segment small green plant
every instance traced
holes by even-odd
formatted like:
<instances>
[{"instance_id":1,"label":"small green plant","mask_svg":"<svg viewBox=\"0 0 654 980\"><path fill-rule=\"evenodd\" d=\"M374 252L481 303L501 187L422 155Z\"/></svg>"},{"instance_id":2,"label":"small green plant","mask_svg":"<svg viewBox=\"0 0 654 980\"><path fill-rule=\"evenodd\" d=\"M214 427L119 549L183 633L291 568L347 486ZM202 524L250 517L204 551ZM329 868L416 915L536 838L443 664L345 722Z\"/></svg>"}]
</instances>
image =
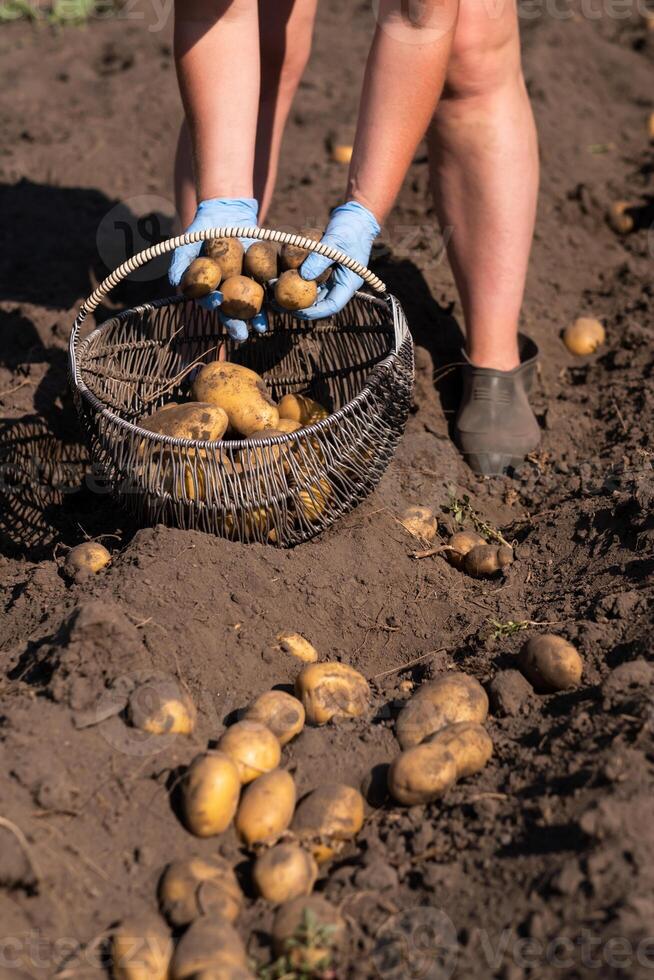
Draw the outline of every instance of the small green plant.
<instances>
[{"instance_id":1,"label":"small green plant","mask_svg":"<svg viewBox=\"0 0 654 980\"><path fill-rule=\"evenodd\" d=\"M269 966L261 967L258 974L259 980L330 980L334 976L330 971L332 938L334 926L319 922L311 910L306 909L301 923L293 937L286 941L283 954Z\"/></svg>"},{"instance_id":2,"label":"small green plant","mask_svg":"<svg viewBox=\"0 0 654 980\"><path fill-rule=\"evenodd\" d=\"M506 546L512 547L500 532L487 522L482 519L472 507L469 496L465 494L460 499L452 485L448 489L449 496L446 508L456 523L462 527L469 522L473 525L476 531L487 539L496 541Z\"/></svg>"},{"instance_id":3,"label":"small green plant","mask_svg":"<svg viewBox=\"0 0 654 980\"><path fill-rule=\"evenodd\" d=\"M85 22L94 15L110 15L118 9L121 4L116 0L50 0L50 2L40 2L40 0L0 0L0 22L7 22L22 19L33 21L41 21L57 25L80 24Z\"/></svg>"},{"instance_id":4,"label":"small green plant","mask_svg":"<svg viewBox=\"0 0 654 980\"><path fill-rule=\"evenodd\" d=\"M558 621L528 621L530 620L518 621L510 620L503 622L490 618L488 621L489 626L493 628L489 638L495 640L516 634L531 627L549 626L558 625Z\"/></svg>"}]
</instances>

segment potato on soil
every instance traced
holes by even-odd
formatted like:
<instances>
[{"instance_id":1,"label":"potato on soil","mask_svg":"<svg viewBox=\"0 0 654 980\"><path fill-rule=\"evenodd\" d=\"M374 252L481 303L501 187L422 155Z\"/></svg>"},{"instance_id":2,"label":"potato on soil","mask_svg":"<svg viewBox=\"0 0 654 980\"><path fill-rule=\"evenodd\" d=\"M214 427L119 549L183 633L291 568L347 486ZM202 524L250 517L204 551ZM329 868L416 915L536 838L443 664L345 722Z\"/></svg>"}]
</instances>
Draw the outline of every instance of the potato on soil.
<instances>
[{"instance_id":1,"label":"potato on soil","mask_svg":"<svg viewBox=\"0 0 654 980\"><path fill-rule=\"evenodd\" d=\"M563 341L570 352L579 356L589 355L605 342L605 329L599 320L589 317L580 317L565 329L563 336Z\"/></svg>"},{"instance_id":2,"label":"potato on soil","mask_svg":"<svg viewBox=\"0 0 654 980\"><path fill-rule=\"evenodd\" d=\"M220 266L223 280L241 274L243 265L244 249L239 239L233 238L222 238L220 239L211 239L205 242L203 248L203 254L212 259Z\"/></svg>"},{"instance_id":3,"label":"potato on soil","mask_svg":"<svg viewBox=\"0 0 654 980\"><path fill-rule=\"evenodd\" d=\"M427 738L424 744L436 744L447 750L454 758L457 770L457 779L472 775L482 770L489 760L492 754L493 748L492 740L482 725L472 722L462 722L447 726Z\"/></svg>"},{"instance_id":4,"label":"potato on soil","mask_svg":"<svg viewBox=\"0 0 654 980\"><path fill-rule=\"evenodd\" d=\"M172 926L178 927L188 925L201 915L209 914L221 916L231 922L235 921L243 905L244 897L231 865L223 858L217 855L205 858L194 857L173 861L165 870L158 885L158 899L161 912Z\"/></svg>"},{"instance_id":5,"label":"potato on soil","mask_svg":"<svg viewBox=\"0 0 654 980\"><path fill-rule=\"evenodd\" d=\"M576 648L562 637L550 634L546 634L539 636L532 636L523 646L517 659L521 671L536 691L544 693L565 690L580 685L583 669L583 662Z\"/></svg>"},{"instance_id":6,"label":"potato on soil","mask_svg":"<svg viewBox=\"0 0 654 980\"><path fill-rule=\"evenodd\" d=\"M313 975L328 966L333 950L344 945L346 938L346 924L337 909L321 896L311 895L293 899L281 905L275 916L272 933L274 951L279 956L286 955L292 967L296 970Z\"/></svg>"},{"instance_id":7,"label":"potato on soil","mask_svg":"<svg viewBox=\"0 0 654 980\"><path fill-rule=\"evenodd\" d=\"M629 234L634 228L634 218L629 212L636 208L635 202L623 201L617 201L610 205L607 215L607 219L610 226L616 233L623 235Z\"/></svg>"},{"instance_id":8,"label":"potato on soil","mask_svg":"<svg viewBox=\"0 0 654 980\"><path fill-rule=\"evenodd\" d=\"M467 574L477 578L494 576L513 563L513 549L504 545L492 545L484 544L472 548L466 555L464 561L464 567Z\"/></svg>"},{"instance_id":9,"label":"potato on soil","mask_svg":"<svg viewBox=\"0 0 654 980\"><path fill-rule=\"evenodd\" d=\"M353 145L337 144L332 147L331 157L334 162L341 164L349 164L353 154Z\"/></svg>"},{"instance_id":10,"label":"potato on soil","mask_svg":"<svg viewBox=\"0 0 654 980\"><path fill-rule=\"evenodd\" d=\"M217 749L231 758L236 766L241 782L246 784L278 767L281 757L281 749L278 739L267 726L257 721L243 720L227 728L219 740Z\"/></svg>"},{"instance_id":11,"label":"potato on soil","mask_svg":"<svg viewBox=\"0 0 654 980\"><path fill-rule=\"evenodd\" d=\"M224 281L221 288L223 299L220 310L227 316L246 320L250 319L260 312L263 303L264 293L262 286L257 282L246 276L232 276Z\"/></svg>"},{"instance_id":12,"label":"potato on soil","mask_svg":"<svg viewBox=\"0 0 654 980\"><path fill-rule=\"evenodd\" d=\"M270 729L283 747L302 731L305 721L305 711L301 702L295 697L283 691L277 690L271 690L260 695L248 708L245 715L245 720L255 721L265 725Z\"/></svg>"},{"instance_id":13,"label":"potato on soil","mask_svg":"<svg viewBox=\"0 0 654 980\"><path fill-rule=\"evenodd\" d=\"M153 913L145 913L125 920L114 930L111 940L112 975L115 980L167 980L170 961L173 953L173 942L167 927L161 918Z\"/></svg>"},{"instance_id":14,"label":"potato on soil","mask_svg":"<svg viewBox=\"0 0 654 980\"><path fill-rule=\"evenodd\" d=\"M282 631L277 636L277 640L282 650L294 656L298 659L306 663L314 663L318 661L319 657L318 653L314 646L303 636L297 633Z\"/></svg>"},{"instance_id":15,"label":"potato on soil","mask_svg":"<svg viewBox=\"0 0 654 980\"><path fill-rule=\"evenodd\" d=\"M393 798L401 804L411 806L427 803L444 795L457 779L457 766L454 756L443 746L427 742L405 750L392 761L388 773L388 789Z\"/></svg>"},{"instance_id":16,"label":"potato on soil","mask_svg":"<svg viewBox=\"0 0 654 980\"><path fill-rule=\"evenodd\" d=\"M248 368L229 362L214 361L202 368L195 379L192 388L193 397L201 401L219 407L227 414L230 426L241 435L246 436L264 428L276 428L279 421L278 409L269 394L262 378Z\"/></svg>"},{"instance_id":17,"label":"potato on soil","mask_svg":"<svg viewBox=\"0 0 654 980\"><path fill-rule=\"evenodd\" d=\"M78 576L95 574L111 562L111 554L103 545L97 542L89 541L73 547L65 558L64 571L68 577L73 578Z\"/></svg>"},{"instance_id":18,"label":"potato on soil","mask_svg":"<svg viewBox=\"0 0 654 980\"><path fill-rule=\"evenodd\" d=\"M652 112L648 118L647 130L650 141L654 141L654 112ZM654 26L654 16L652 19L652 23Z\"/></svg>"},{"instance_id":19,"label":"potato on soil","mask_svg":"<svg viewBox=\"0 0 654 980\"><path fill-rule=\"evenodd\" d=\"M128 703L128 717L134 727L152 734L191 734L194 729L196 720L196 709L190 696L184 687L174 677L164 678L159 677L139 684L131 694Z\"/></svg>"},{"instance_id":20,"label":"potato on soil","mask_svg":"<svg viewBox=\"0 0 654 980\"><path fill-rule=\"evenodd\" d=\"M171 965L170 980L189 980L204 971L212 971L219 968L236 967L248 969L248 960L246 950L238 933L232 924L218 916L201 916L193 922L178 942Z\"/></svg>"},{"instance_id":21,"label":"potato on soil","mask_svg":"<svg viewBox=\"0 0 654 980\"><path fill-rule=\"evenodd\" d=\"M222 278L222 271L220 266L213 258L203 257L198 257L189 264L181 280L180 287L184 296L189 299L196 299L206 296L217 288Z\"/></svg>"},{"instance_id":22,"label":"potato on soil","mask_svg":"<svg viewBox=\"0 0 654 980\"><path fill-rule=\"evenodd\" d=\"M422 685L401 710L396 722L396 736L400 745L404 749L420 744L428 736L448 725L464 722L484 723L488 715L488 698L484 689L476 679L462 672L451 672L435 680Z\"/></svg>"},{"instance_id":23,"label":"potato on soil","mask_svg":"<svg viewBox=\"0 0 654 980\"><path fill-rule=\"evenodd\" d=\"M206 401L198 401L172 407L166 406L150 415L139 420L138 426L154 433L179 438L214 442L222 438L229 423L228 416L222 408Z\"/></svg>"},{"instance_id":24,"label":"potato on soil","mask_svg":"<svg viewBox=\"0 0 654 980\"><path fill-rule=\"evenodd\" d=\"M432 510L427 507L417 505L413 505L406 508L403 512L400 518L400 523L410 534L419 539L427 541L431 541L435 538L437 531L437 520Z\"/></svg>"},{"instance_id":25,"label":"potato on soil","mask_svg":"<svg viewBox=\"0 0 654 980\"><path fill-rule=\"evenodd\" d=\"M278 405L280 418L297 422L302 427L313 424L328 417L330 413L319 403L306 395L288 394L283 396Z\"/></svg>"},{"instance_id":26,"label":"potato on soil","mask_svg":"<svg viewBox=\"0 0 654 980\"><path fill-rule=\"evenodd\" d=\"M485 539L481 535L474 531L457 531L451 536L448 542L448 550L444 552L449 563L459 570L463 569L465 557L473 548L486 544Z\"/></svg>"},{"instance_id":27,"label":"potato on soil","mask_svg":"<svg viewBox=\"0 0 654 980\"><path fill-rule=\"evenodd\" d=\"M309 895L313 888L318 872L318 867L312 855L297 843L279 843L263 853L257 858L252 872L254 884L258 893L265 899L274 904L281 904L297 897Z\"/></svg>"},{"instance_id":28,"label":"potato on soil","mask_svg":"<svg viewBox=\"0 0 654 980\"><path fill-rule=\"evenodd\" d=\"M326 783L306 795L298 805L293 822L293 830L297 835L310 849L319 865L331 859L342 846L343 842L353 839L362 828L365 818L364 799L359 791L347 785L338 783Z\"/></svg>"},{"instance_id":29,"label":"potato on soil","mask_svg":"<svg viewBox=\"0 0 654 980\"><path fill-rule=\"evenodd\" d=\"M274 243L263 241L255 241L245 253L243 270L248 275L252 277L259 283L265 283L277 277L278 255L277 249Z\"/></svg>"},{"instance_id":30,"label":"potato on soil","mask_svg":"<svg viewBox=\"0 0 654 980\"><path fill-rule=\"evenodd\" d=\"M322 725L337 717L359 717L367 712L370 698L370 690L367 680L357 671L348 665L336 662L311 663L302 668L295 681L296 695L304 705L307 721L313 725Z\"/></svg>"},{"instance_id":31,"label":"potato on soil","mask_svg":"<svg viewBox=\"0 0 654 980\"><path fill-rule=\"evenodd\" d=\"M277 769L258 778L244 791L236 817L235 824L237 832L243 841L249 846L266 843L274 843L290 824L294 813L296 798L295 784L291 775L283 769Z\"/></svg>"},{"instance_id":32,"label":"potato on soil","mask_svg":"<svg viewBox=\"0 0 654 980\"><path fill-rule=\"evenodd\" d=\"M231 757L220 751L212 751L197 756L190 765L181 784L182 796L182 808L185 823L190 832L200 837L214 836L223 832L230 824L237 810L241 786L239 772Z\"/></svg>"},{"instance_id":33,"label":"potato on soil","mask_svg":"<svg viewBox=\"0 0 654 980\"><path fill-rule=\"evenodd\" d=\"M316 301L318 295L316 281L304 280L295 269L284 271L275 284L274 291L275 300L279 306L288 311L296 311L311 307Z\"/></svg>"}]
</instances>

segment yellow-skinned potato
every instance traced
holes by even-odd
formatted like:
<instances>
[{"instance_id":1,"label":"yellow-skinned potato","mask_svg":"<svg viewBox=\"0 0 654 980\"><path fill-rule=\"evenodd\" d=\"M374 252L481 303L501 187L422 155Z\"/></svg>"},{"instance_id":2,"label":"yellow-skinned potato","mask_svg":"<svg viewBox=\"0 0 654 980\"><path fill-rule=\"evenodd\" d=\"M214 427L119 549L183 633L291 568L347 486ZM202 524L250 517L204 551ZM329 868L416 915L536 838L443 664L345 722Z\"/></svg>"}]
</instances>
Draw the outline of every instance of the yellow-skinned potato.
<instances>
[{"instance_id":1,"label":"yellow-skinned potato","mask_svg":"<svg viewBox=\"0 0 654 980\"><path fill-rule=\"evenodd\" d=\"M246 250L244 261L244 272L260 283L265 283L277 277L278 253L274 242L256 241Z\"/></svg>"},{"instance_id":2,"label":"yellow-skinned potato","mask_svg":"<svg viewBox=\"0 0 654 980\"><path fill-rule=\"evenodd\" d=\"M278 430L285 434L293 433L299 430L303 427L300 423L291 419L288 419L280 417L278 424Z\"/></svg>"},{"instance_id":3,"label":"yellow-skinned potato","mask_svg":"<svg viewBox=\"0 0 654 980\"><path fill-rule=\"evenodd\" d=\"M202 368L195 379L192 387L193 397L221 408L226 412L231 426L244 437L264 428L276 428L279 421L278 410L267 390L264 381L250 369L227 362L214 361Z\"/></svg>"},{"instance_id":4,"label":"yellow-skinned potato","mask_svg":"<svg viewBox=\"0 0 654 980\"><path fill-rule=\"evenodd\" d=\"M467 553L464 560L464 567L467 574L478 578L494 576L513 563L513 549L504 545L493 545L485 544L476 546Z\"/></svg>"},{"instance_id":5,"label":"yellow-skinned potato","mask_svg":"<svg viewBox=\"0 0 654 980\"><path fill-rule=\"evenodd\" d=\"M280 419L287 419L298 423L302 427L310 425L328 417L329 413L320 403L305 395L288 394L283 396L278 405Z\"/></svg>"},{"instance_id":6,"label":"yellow-skinned potato","mask_svg":"<svg viewBox=\"0 0 654 980\"><path fill-rule=\"evenodd\" d=\"M214 260L220 267L223 280L240 275L243 267L244 247L237 238L223 238L221 239L211 239L205 242L203 248L203 254Z\"/></svg>"},{"instance_id":7,"label":"yellow-skinned potato","mask_svg":"<svg viewBox=\"0 0 654 980\"><path fill-rule=\"evenodd\" d=\"M447 559L451 565L460 570L464 567L465 556L474 548L486 544L485 540L481 535L474 531L461 531L453 533L448 542L448 548L452 549L445 552Z\"/></svg>"},{"instance_id":8,"label":"yellow-skinned potato","mask_svg":"<svg viewBox=\"0 0 654 980\"><path fill-rule=\"evenodd\" d=\"M418 745L429 735L448 725L466 721L483 724L488 716L488 698L484 689L476 679L462 672L453 672L444 675L438 679L422 685L401 710L396 723L396 736L402 749Z\"/></svg>"},{"instance_id":9,"label":"yellow-skinned potato","mask_svg":"<svg viewBox=\"0 0 654 980\"><path fill-rule=\"evenodd\" d=\"M605 329L598 319L590 317L579 317L564 330L563 341L570 352L576 355L581 356L592 354L605 340Z\"/></svg>"},{"instance_id":10,"label":"yellow-skinned potato","mask_svg":"<svg viewBox=\"0 0 654 980\"><path fill-rule=\"evenodd\" d=\"M171 925L178 927L188 925L201 915L209 914L221 916L231 922L235 921L243 905L244 897L231 865L222 857L216 855L205 858L193 857L175 861L168 865L159 882L158 895L160 910Z\"/></svg>"},{"instance_id":11,"label":"yellow-skinned potato","mask_svg":"<svg viewBox=\"0 0 654 980\"><path fill-rule=\"evenodd\" d=\"M349 164L352 158L353 150L353 145L337 144L332 147L331 157L334 162L341 164Z\"/></svg>"},{"instance_id":12,"label":"yellow-skinned potato","mask_svg":"<svg viewBox=\"0 0 654 980\"><path fill-rule=\"evenodd\" d=\"M299 246L288 244L282 246L280 257L280 261L281 265L284 270L298 270L310 253L308 249ZM320 241L322 237L321 231L314 229L310 229L300 232L302 236L316 242Z\"/></svg>"},{"instance_id":13,"label":"yellow-skinned potato","mask_svg":"<svg viewBox=\"0 0 654 980\"><path fill-rule=\"evenodd\" d=\"M188 768L182 783L182 804L185 823L190 832L200 837L214 836L223 832L230 824L237 810L241 786L239 772L233 760L223 752L211 751L196 757Z\"/></svg>"},{"instance_id":14,"label":"yellow-skinned potato","mask_svg":"<svg viewBox=\"0 0 654 980\"><path fill-rule=\"evenodd\" d=\"M220 968L233 967L248 968L247 954L242 941L234 926L225 919L215 916L201 916L193 922L178 942L171 965L170 980L190 980L201 972Z\"/></svg>"},{"instance_id":15,"label":"yellow-skinned potato","mask_svg":"<svg viewBox=\"0 0 654 980\"><path fill-rule=\"evenodd\" d=\"M389 768L388 777L388 789L394 799L401 804L411 806L430 802L445 794L457 779L457 766L454 756L446 749L440 745L431 743L424 743L407 749L394 759Z\"/></svg>"},{"instance_id":16,"label":"yellow-skinned potato","mask_svg":"<svg viewBox=\"0 0 654 980\"><path fill-rule=\"evenodd\" d=\"M274 904L281 904L292 899L311 894L318 872L318 867L312 855L297 843L279 843L262 854L257 858L253 868L253 879L257 892L265 899Z\"/></svg>"},{"instance_id":17,"label":"yellow-skinned potato","mask_svg":"<svg viewBox=\"0 0 654 980\"><path fill-rule=\"evenodd\" d=\"M152 414L139 420L138 426L152 432L178 438L191 439L201 441L217 441L223 437L229 422L226 412L222 408L208 402L192 402L172 407L165 406Z\"/></svg>"},{"instance_id":18,"label":"yellow-skinned potato","mask_svg":"<svg viewBox=\"0 0 654 980\"><path fill-rule=\"evenodd\" d=\"M463 778L474 774L482 770L489 760L492 754L493 748L492 740L482 725L472 722L463 722L449 725L430 736L424 744L437 744L449 751L455 760L457 771L457 778Z\"/></svg>"},{"instance_id":19,"label":"yellow-skinned potato","mask_svg":"<svg viewBox=\"0 0 654 980\"><path fill-rule=\"evenodd\" d=\"M302 634L284 631L277 634L277 640L282 650L294 656L298 659L306 663L314 663L318 661L319 657L317 650Z\"/></svg>"},{"instance_id":20,"label":"yellow-skinned potato","mask_svg":"<svg viewBox=\"0 0 654 980\"><path fill-rule=\"evenodd\" d=\"M218 748L232 759L237 768L240 780L244 784L248 783L278 767L281 757L281 749L278 739L265 725L255 721L243 720L227 728L218 742Z\"/></svg>"},{"instance_id":21,"label":"yellow-skinned potato","mask_svg":"<svg viewBox=\"0 0 654 980\"><path fill-rule=\"evenodd\" d=\"M336 662L310 663L302 669L296 679L295 686L296 695L304 705L307 721L313 725L323 725L335 717L359 717L367 712L370 698L370 689L367 681L360 673L350 666Z\"/></svg>"},{"instance_id":22,"label":"yellow-skinned potato","mask_svg":"<svg viewBox=\"0 0 654 980\"><path fill-rule=\"evenodd\" d=\"M95 574L111 562L111 554L103 545L98 542L89 541L73 547L67 556L64 565L64 572L71 578L86 574Z\"/></svg>"},{"instance_id":23,"label":"yellow-skinned potato","mask_svg":"<svg viewBox=\"0 0 654 980\"><path fill-rule=\"evenodd\" d=\"M321 478L318 483L311 484L297 493L297 503L298 511L309 521L313 523L320 521L329 502L332 492L332 487L327 479Z\"/></svg>"},{"instance_id":24,"label":"yellow-skinned potato","mask_svg":"<svg viewBox=\"0 0 654 980\"><path fill-rule=\"evenodd\" d=\"M523 645L518 658L519 667L523 674L532 685L536 691L545 693L569 689L580 685L583 669L583 662L576 648L562 637L550 634L546 634L539 636L533 636Z\"/></svg>"},{"instance_id":25,"label":"yellow-skinned potato","mask_svg":"<svg viewBox=\"0 0 654 980\"><path fill-rule=\"evenodd\" d=\"M277 690L271 690L260 695L247 710L245 719L258 722L269 728L277 738L283 747L302 731L305 721L305 711L303 705L298 699L283 691Z\"/></svg>"},{"instance_id":26,"label":"yellow-skinned potato","mask_svg":"<svg viewBox=\"0 0 654 980\"><path fill-rule=\"evenodd\" d=\"M301 310L312 306L316 301L318 293L316 282L311 280L304 280L297 271L292 269L282 273L275 285L274 290L275 299L278 305L284 309L291 311Z\"/></svg>"},{"instance_id":27,"label":"yellow-skinned potato","mask_svg":"<svg viewBox=\"0 0 654 980\"><path fill-rule=\"evenodd\" d=\"M190 735L194 729L196 718L196 709L190 696L184 687L174 678L155 678L141 684L131 693L128 704L128 717L134 727L152 734L179 734Z\"/></svg>"},{"instance_id":28,"label":"yellow-skinned potato","mask_svg":"<svg viewBox=\"0 0 654 980\"><path fill-rule=\"evenodd\" d=\"M634 202L624 201L615 201L609 208L607 215L608 222L611 228L619 234L625 235L631 232L634 228L634 217L628 212L638 207Z\"/></svg>"},{"instance_id":29,"label":"yellow-skinned potato","mask_svg":"<svg viewBox=\"0 0 654 980\"><path fill-rule=\"evenodd\" d=\"M257 977L248 969L239 965L225 963L221 965L215 964L209 968L193 974L191 980L257 980Z\"/></svg>"},{"instance_id":30,"label":"yellow-skinned potato","mask_svg":"<svg viewBox=\"0 0 654 980\"><path fill-rule=\"evenodd\" d=\"M347 785L338 783L326 783L304 797L297 808L293 824L293 830L297 835L310 849L316 861L321 864L330 859L342 848L343 842L353 839L363 826L365 817L364 800L359 791Z\"/></svg>"},{"instance_id":31,"label":"yellow-skinned potato","mask_svg":"<svg viewBox=\"0 0 654 980\"><path fill-rule=\"evenodd\" d=\"M328 967L333 950L344 944L346 936L346 924L337 909L319 895L299 896L283 904L276 913L272 931L274 952L279 956L286 955L291 966L301 974L318 975ZM320 936L320 942L316 942L316 936Z\"/></svg>"},{"instance_id":32,"label":"yellow-skinned potato","mask_svg":"<svg viewBox=\"0 0 654 980\"><path fill-rule=\"evenodd\" d=\"M221 288L223 299L220 310L227 316L245 320L250 319L260 312L264 298L264 292L262 286L254 280L246 276L232 276L224 281Z\"/></svg>"},{"instance_id":33,"label":"yellow-skinned potato","mask_svg":"<svg viewBox=\"0 0 654 980\"><path fill-rule=\"evenodd\" d=\"M145 913L125 920L116 928L111 938L112 975L115 980L167 980L170 961L173 951L173 941L163 920L154 913Z\"/></svg>"},{"instance_id":34,"label":"yellow-skinned potato","mask_svg":"<svg viewBox=\"0 0 654 980\"><path fill-rule=\"evenodd\" d=\"M435 538L438 527L436 518L431 508L417 505L412 505L405 509L400 518L400 522L405 529L412 535L420 540L431 541Z\"/></svg>"},{"instance_id":35,"label":"yellow-skinned potato","mask_svg":"<svg viewBox=\"0 0 654 980\"><path fill-rule=\"evenodd\" d=\"M203 297L216 290L222 279L222 271L220 265L210 257L198 257L189 264L181 280L180 287L184 296L189 299L195 299Z\"/></svg>"},{"instance_id":36,"label":"yellow-skinned potato","mask_svg":"<svg viewBox=\"0 0 654 980\"><path fill-rule=\"evenodd\" d=\"M290 824L295 807L296 795L295 783L291 775L283 769L276 769L255 780L244 791L235 821L236 830L243 841L249 846L266 843L274 843Z\"/></svg>"}]
</instances>

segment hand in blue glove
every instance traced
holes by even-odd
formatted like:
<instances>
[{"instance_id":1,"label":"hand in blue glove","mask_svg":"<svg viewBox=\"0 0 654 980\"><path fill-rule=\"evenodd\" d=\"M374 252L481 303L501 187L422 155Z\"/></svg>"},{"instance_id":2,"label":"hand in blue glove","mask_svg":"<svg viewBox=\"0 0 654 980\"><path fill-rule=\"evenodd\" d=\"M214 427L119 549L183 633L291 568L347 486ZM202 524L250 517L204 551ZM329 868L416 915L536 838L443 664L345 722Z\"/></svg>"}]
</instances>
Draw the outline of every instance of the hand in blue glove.
<instances>
[{"instance_id":1,"label":"hand in blue glove","mask_svg":"<svg viewBox=\"0 0 654 980\"><path fill-rule=\"evenodd\" d=\"M258 205L255 199L226 199L216 198L203 201L199 204L193 221L185 231L192 232L215 227L244 226L254 227L258 225ZM248 326L245 321L227 317L219 311L224 297L218 289L196 301L207 310L217 310L230 336L237 341L245 341L248 335ZM173 254L169 270L169 281L177 288L189 264L200 254L203 242L178 247ZM263 310L250 321L254 330L260 333L266 332L268 326L266 314ZM243 244L246 249L251 242L244 239Z\"/></svg>"},{"instance_id":2,"label":"hand in blue glove","mask_svg":"<svg viewBox=\"0 0 654 980\"><path fill-rule=\"evenodd\" d=\"M380 232L380 228L373 214L359 202L351 201L334 209L321 242L337 249L364 265L368 263L373 242ZM296 315L301 318L310 320L328 317L343 309L363 283L361 278L346 268L338 265L327 283L327 289L320 290L317 302L312 307L299 311ZM303 279L314 280L332 264L329 259L313 252L303 263L299 271Z\"/></svg>"}]
</instances>

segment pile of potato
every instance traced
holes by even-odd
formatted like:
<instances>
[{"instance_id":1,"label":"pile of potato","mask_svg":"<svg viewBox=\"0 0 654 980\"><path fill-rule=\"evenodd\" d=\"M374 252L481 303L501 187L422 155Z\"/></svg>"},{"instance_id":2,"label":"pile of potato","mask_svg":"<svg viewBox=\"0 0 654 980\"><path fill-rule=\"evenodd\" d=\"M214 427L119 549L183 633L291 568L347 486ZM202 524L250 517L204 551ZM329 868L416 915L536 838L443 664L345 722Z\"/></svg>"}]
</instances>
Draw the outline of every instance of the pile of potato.
<instances>
[{"instance_id":1,"label":"pile of potato","mask_svg":"<svg viewBox=\"0 0 654 980\"><path fill-rule=\"evenodd\" d=\"M443 552L450 564L475 578L495 577L513 563L514 558L513 549L508 545L493 543L489 544L480 534L474 531L466 530L454 532L449 539L448 544L443 548Z\"/></svg>"}]
</instances>

